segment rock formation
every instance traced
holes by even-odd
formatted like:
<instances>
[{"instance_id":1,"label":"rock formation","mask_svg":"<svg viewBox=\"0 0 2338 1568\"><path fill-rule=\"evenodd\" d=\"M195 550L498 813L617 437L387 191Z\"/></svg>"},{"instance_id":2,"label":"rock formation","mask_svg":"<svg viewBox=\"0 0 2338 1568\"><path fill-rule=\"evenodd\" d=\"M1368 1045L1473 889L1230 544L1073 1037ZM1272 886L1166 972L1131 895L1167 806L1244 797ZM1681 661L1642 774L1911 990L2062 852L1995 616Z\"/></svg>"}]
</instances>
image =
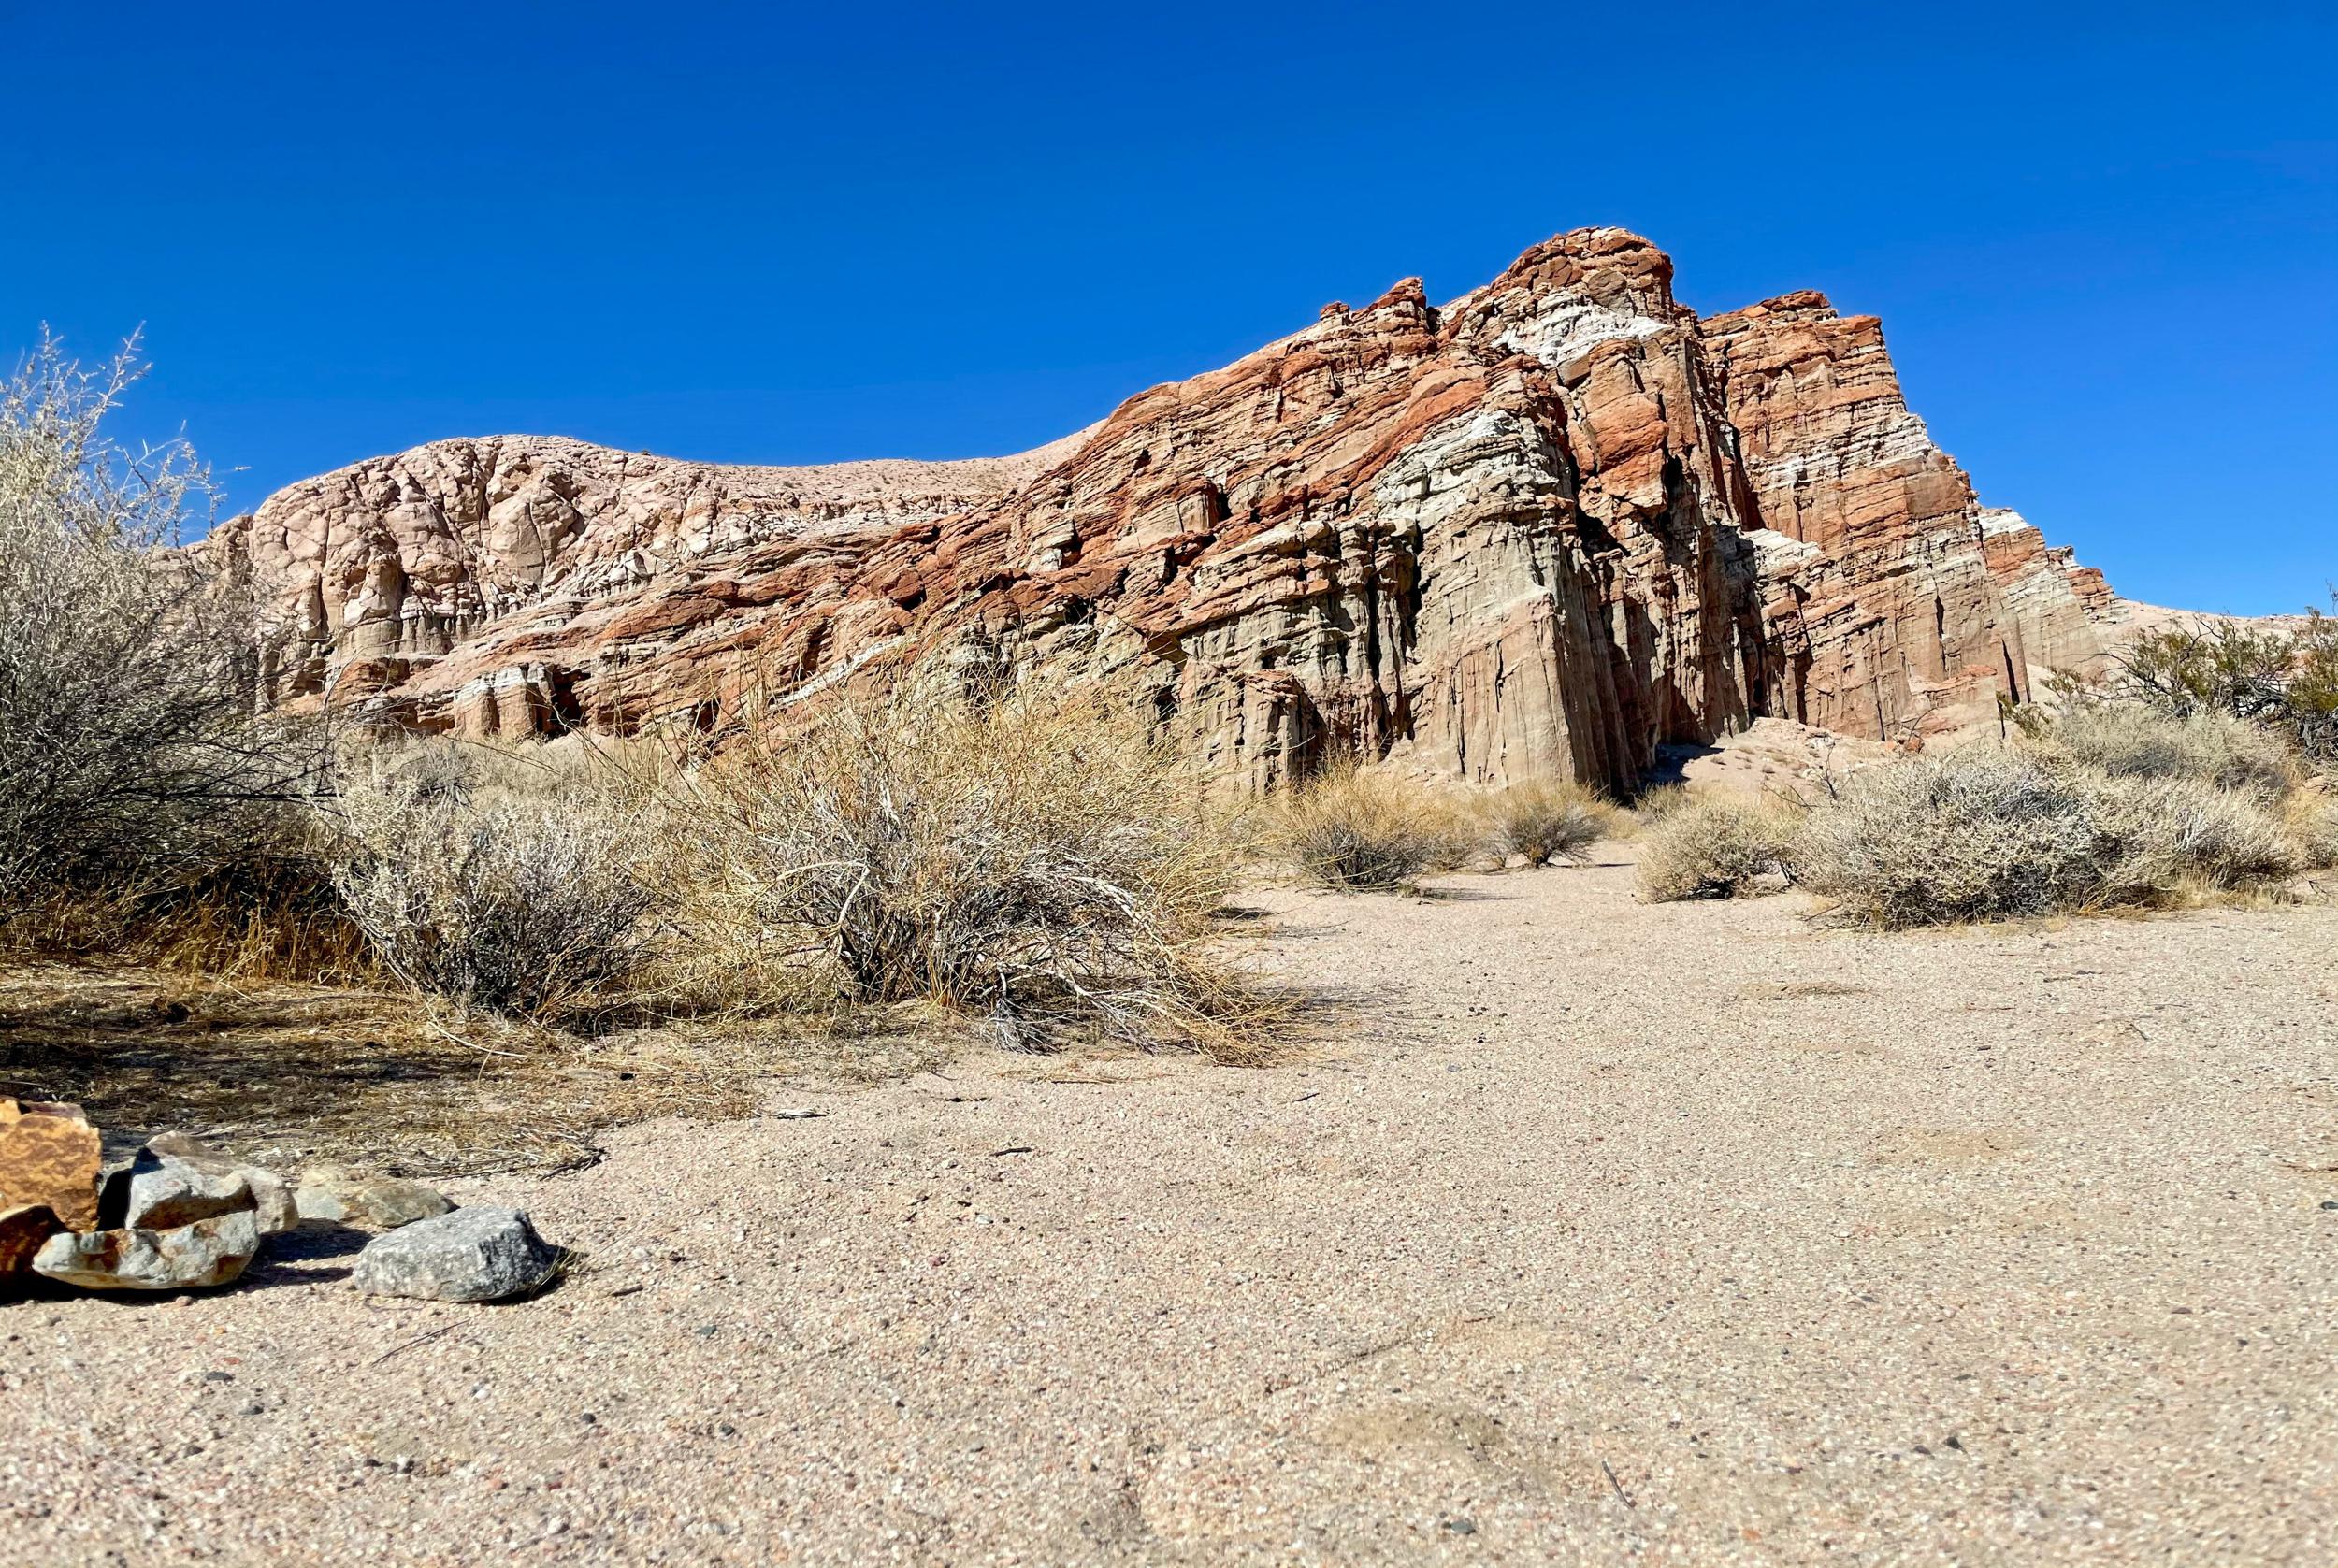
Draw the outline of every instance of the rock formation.
<instances>
[{"instance_id":1,"label":"rock formation","mask_svg":"<svg viewBox=\"0 0 2338 1568\"><path fill-rule=\"evenodd\" d=\"M1538 245L1491 283L1439 308L1409 279L1363 309L1329 305L1312 325L1223 369L1138 395L1092 429L1015 459L752 469L686 464L539 438L442 442L292 486L216 539L276 607L273 692L421 727L512 737L681 723L714 729L820 691L870 662L941 642L1134 681L1196 758L1250 789L1347 750L1492 784L1551 771L1627 785L1666 742L1703 742L1767 714L1892 741L1961 723L2051 668L2096 655L2118 601L2015 515L1979 509L1969 482L1905 406L1877 324L1800 293L1702 322L1672 299L1670 262L1634 235L1593 228Z\"/></svg>"}]
</instances>

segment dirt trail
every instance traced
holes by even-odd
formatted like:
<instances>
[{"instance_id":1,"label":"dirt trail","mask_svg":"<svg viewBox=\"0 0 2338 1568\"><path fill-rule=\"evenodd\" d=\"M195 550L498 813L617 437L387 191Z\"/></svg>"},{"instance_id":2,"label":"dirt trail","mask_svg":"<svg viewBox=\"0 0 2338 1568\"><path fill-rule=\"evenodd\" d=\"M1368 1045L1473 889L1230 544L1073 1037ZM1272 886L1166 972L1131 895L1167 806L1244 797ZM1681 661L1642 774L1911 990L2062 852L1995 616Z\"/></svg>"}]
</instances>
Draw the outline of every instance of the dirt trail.
<instances>
[{"instance_id":1,"label":"dirt trail","mask_svg":"<svg viewBox=\"0 0 2338 1568\"><path fill-rule=\"evenodd\" d=\"M615 1134L603 1166L550 1181L480 1184L593 1255L553 1295L516 1308L367 1304L326 1243L238 1292L181 1304L46 1301L0 1310L0 1563L997 1562L2315 1563L2338 1556L2338 908L1881 937L1812 929L1796 901L1646 908L1614 866L1453 882L1437 901L1273 894L1275 962L1364 1010L1318 1063L1267 1070L989 1057L889 1087L823 1097L824 1119L646 1124Z\"/></svg>"}]
</instances>

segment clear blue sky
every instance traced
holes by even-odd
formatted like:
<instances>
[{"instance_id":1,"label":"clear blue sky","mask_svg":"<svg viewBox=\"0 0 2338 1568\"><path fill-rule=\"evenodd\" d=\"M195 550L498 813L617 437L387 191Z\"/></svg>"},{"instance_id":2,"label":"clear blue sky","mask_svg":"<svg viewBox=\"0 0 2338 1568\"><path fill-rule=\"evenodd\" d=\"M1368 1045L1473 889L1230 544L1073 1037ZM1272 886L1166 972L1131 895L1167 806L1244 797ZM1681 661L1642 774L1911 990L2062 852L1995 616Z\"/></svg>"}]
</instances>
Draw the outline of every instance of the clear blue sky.
<instances>
[{"instance_id":1,"label":"clear blue sky","mask_svg":"<svg viewBox=\"0 0 2338 1568\"><path fill-rule=\"evenodd\" d=\"M2249 612L2296 608L2338 578L2338 8L2330 5L1842 7L1570 5L791 6L690 4L62 5L0 0L7 128L0 134L0 349L19 348L48 320L87 356L143 321L156 374L135 406L138 433L184 429L229 477L238 508L295 478L444 435L548 431L709 460L786 462L1015 451L1078 427L1143 386L1211 367L1410 273L1442 299L1484 281L1537 238L1588 223L1634 227L1675 255L1683 299L1709 311L1805 285L1883 319L1913 402L1992 503L2016 506L2138 597Z\"/></svg>"}]
</instances>

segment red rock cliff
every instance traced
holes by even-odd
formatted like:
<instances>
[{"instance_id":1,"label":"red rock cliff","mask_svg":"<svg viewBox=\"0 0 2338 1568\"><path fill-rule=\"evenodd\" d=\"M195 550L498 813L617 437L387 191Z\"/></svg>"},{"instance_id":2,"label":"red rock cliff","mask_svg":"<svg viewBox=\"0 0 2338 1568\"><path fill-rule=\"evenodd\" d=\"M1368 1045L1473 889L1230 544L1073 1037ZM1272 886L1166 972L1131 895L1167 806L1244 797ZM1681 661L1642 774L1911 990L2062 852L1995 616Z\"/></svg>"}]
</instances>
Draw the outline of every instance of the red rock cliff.
<instances>
[{"instance_id":1,"label":"red rock cliff","mask_svg":"<svg viewBox=\"0 0 2338 1568\"><path fill-rule=\"evenodd\" d=\"M793 701L869 661L944 640L1137 682L1193 754L1254 788L1349 748L1492 784L1549 771L1626 784L1662 742L1707 741L1765 713L1888 739L1942 726L2099 649L2109 592L2009 513L1987 513L1903 402L1877 325L1801 294L1702 322L1672 300L1669 261L1636 236L1596 228L1538 245L1492 283L1439 309L1408 279L1365 308L1327 307L1316 324L1223 369L1138 395L1094 429L1017 459L750 469L691 465L539 438L446 442L342 470L278 494L225 535L282 610L276 686L419 726L509 735L675 721L721 726L758 703Z\"/></svg>"}]
</instances>

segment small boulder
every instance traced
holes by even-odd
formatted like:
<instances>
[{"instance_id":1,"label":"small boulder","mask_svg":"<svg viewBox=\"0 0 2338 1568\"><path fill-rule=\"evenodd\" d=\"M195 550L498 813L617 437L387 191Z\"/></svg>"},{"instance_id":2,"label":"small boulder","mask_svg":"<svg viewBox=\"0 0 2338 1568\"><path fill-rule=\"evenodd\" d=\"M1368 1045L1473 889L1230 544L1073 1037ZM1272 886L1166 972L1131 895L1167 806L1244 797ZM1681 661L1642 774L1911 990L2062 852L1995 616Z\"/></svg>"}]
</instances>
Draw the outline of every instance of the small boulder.
<instances>
[{"instance_id":1,"label":"small boulder","mask_svg":"<svg viewBox=\"0 0 2338 1568\"><path fill-rule=\"evenodd\" d=\"M254 1214L249 1209L167 1230L118 1229L90 1233L51 1235L32 1260L36 1273L94 1290L172 1290L223 1286L238 1280L260 1248L260 1235Z\"/></svg>"},{"instance_id":2,"label":"small boulder","mask_svg":"<svg viewBox=\"0 0 2338 1568\"><path fill-rule=\"evenodd\" d=\"M102 1139L77 1105L0 1100L0 1206L39 1205L50 1209L67 1229L88 1229L97 1223L97 1178L102 1157Z\"/></svg>"},{"instance_id":3,"label":"small boulder","mask_svg":"<svg viewBox=\"0 0 2338 1568\"><path fill-rule=\"evenodd\" d=\"M372 1294L466 1302L498 1301L533 1290L550 1279L561 1255L540 1237L526 1214L507 1207L465 1207L439 1217L417 1221L370 1242L359 1256L351 1281L357 1289Z\"/></svg>"},{"instance_id":4,"label":"small boulder","mask_svg":"<svg viewBox=\"0 0 2338 1568\"><path fill-rule=\"evenodd\" d=\"M187 1135L169 1132L148 1141L130 1162L108 1176L100 1203L100 1223L108 1228L169 1229L247 1209L253 1212L263 1236L295 1229L300 1219L291 1190L283 1181L263 1168L241 1163Z\"/></svg>"},{"instance_id":5,"label":"small boulder","mask_svg":"<svg viewBox=\"0 0 2338 1568\"><path fill-rule=\"evenodd\" d=\"M300 1219L329 1221L359 1229L386 1230L447 1215L455 1206L440 1193L418 1183L393 1178L363 1176L336 1166L316 1166L303 1172L294 1199Z\"/></svg>"},{"instance_id":6,"label":"small boulder","mask_svg":"<svg viewBox=\"0 0 2338 1568\"><path fill-rule=\"evenodd\" d=\"M21 1287L29 1273L34 1258L43 1244L62 1228L52 1211L39 1204L0 1208L0 1293Z\"/></svg>"}]
</instances>

